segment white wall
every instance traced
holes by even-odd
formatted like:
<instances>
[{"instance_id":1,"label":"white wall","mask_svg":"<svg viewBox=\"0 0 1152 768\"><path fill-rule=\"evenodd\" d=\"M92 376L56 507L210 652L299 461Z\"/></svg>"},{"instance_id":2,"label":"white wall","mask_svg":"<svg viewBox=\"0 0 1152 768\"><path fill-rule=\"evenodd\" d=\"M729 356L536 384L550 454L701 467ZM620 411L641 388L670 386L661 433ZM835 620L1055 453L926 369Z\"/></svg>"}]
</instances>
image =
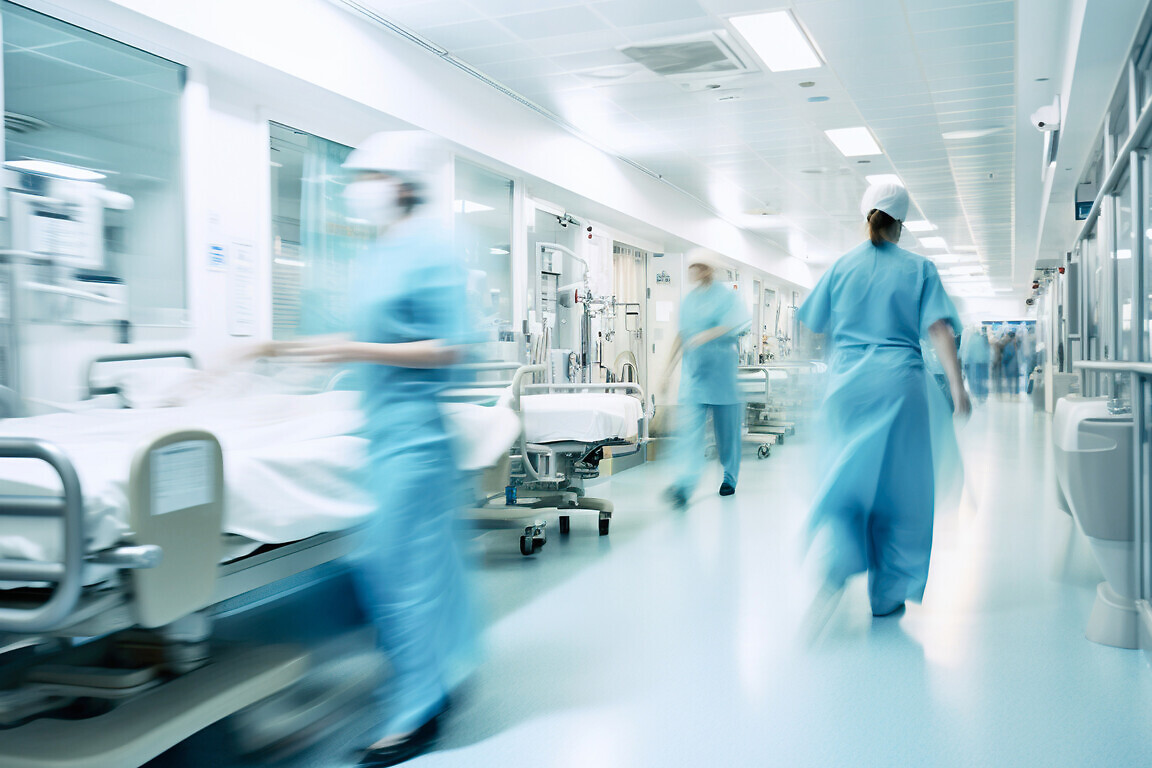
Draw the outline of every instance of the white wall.
<instances>
[{"instance_id":1,"label":"white wall","mask_svg":"<svg viewBox=\"0 0 1152 768\"><path fill-rule=\"evenodd\" d=\"M427 54L323 0L295 0L290 14L269 0L207 0L192 4L163 0L21 0L27 6L182 63L190 69L183 114L185 214L189 327L134 328L131 349L115 343L113 329L37 327L27 332L26 394L56 401L79 396L84 366L92 356L144 349L190 349L211 365L232 346L250 341L230 335L230 274L207 269L208 244L217 241L230 251L238 241L254 246L257 266L253 337L271 336L270 228L267 120L274 120L350 145L373 132L409 123L434 131L462 145L464 154L517 177L529 190L539 189L582 218L597 219L597 233L659 252L698 244L753 266L783 283L805 287L813 282L807 264L784 254L774 244L720 221L693 200L574 137L542 117ZM677 265L672 271L677 304L683 272ZM666 341L676 333L673 317Z\"/></svg>"},{"instance_id":2,"label":"white wall","mask_svg":"<svg viewBox=\"0 0 1152 768\"><path fill-rule=\"evenodd\" d=\"M199 57L216 67L239 56L384 113L439 134L474 151L631 218L651 224L678 238L705 246L804 286L812 284L806 263L782 253L773 243L719 220L692 199L573 136L544 117L489 88L418 47L376 27L325 0L294 0L290 13L271 0L203 0L194 4L163 0L58 0L52 4L32 0L33 4L58 7L72 14L95 16L116 27L116 33ZM369 129L351 140L359 141Z\"/></svg>"}]
</instances>

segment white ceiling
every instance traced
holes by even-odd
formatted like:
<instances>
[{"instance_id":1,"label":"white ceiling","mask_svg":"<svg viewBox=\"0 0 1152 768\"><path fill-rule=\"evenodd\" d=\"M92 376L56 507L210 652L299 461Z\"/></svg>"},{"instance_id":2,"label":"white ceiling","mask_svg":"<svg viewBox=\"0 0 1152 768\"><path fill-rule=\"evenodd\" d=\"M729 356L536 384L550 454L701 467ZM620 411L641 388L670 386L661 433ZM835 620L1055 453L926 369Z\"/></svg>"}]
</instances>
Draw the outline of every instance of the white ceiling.
<instances>
[{"instance_id":1,"label":"white ceiling","mask_svg":"<svg viewBox=\"0 0 1152 768\"><path fill-rule=\"evenodd\" d=\"M773 4L742 0L360 0L381 15L410 30L549 111L598 142L663 177L737 224L762 231L801 258L825 264L863 238L858 203L869 174L896 173L903 179L918 210L936 225L952 250L977 251L996 287L1009 287L1013 254L1017 38L1016 0L782 0ZM790 6L828 62L818 69L784 73L761 71L715 82L719 89L692 92L641 67L617 49L624 45L718 30L732 32L728 16ZM868 124L886 152L863 163L842 156L824 136L825 129ZM978 138L945 140L945 131L994 131ZM907 235L909 246L931 255ZM748 216L753 209L779 215Z\"/></svg>"}]
</instances>

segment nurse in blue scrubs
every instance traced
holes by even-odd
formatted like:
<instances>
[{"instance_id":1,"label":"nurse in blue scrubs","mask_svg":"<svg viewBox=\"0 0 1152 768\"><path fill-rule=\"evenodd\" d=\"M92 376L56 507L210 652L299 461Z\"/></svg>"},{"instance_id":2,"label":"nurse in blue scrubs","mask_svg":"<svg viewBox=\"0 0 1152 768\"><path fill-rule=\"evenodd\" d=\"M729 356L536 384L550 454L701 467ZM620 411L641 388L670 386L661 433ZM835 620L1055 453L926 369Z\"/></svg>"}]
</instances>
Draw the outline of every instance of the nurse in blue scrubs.
<instances>
[{"instance_id":1,"label":"nurse in blue scrubs","mask_svg":"<svg viewBox=\"0 0 1152 768\"><path fill-rule=\"evenodd\" d=\"M909 205L907 191L897 184L871 186L861 205L867 221L869 239L839 259L823 276L798 312L798 319L815 332L828 335L830 379L823 411L828 449L824 473L810 516L810 534L826 546L824 594L838 595L848 577L866 571L872 612L880 617L899 611L908 600L921 600L926 584L932 540L935 488L929 387L935 387L925 372L922 338L930 341L945 375L956 416L967 417L971 406L962 379L954 339L962 331L959 318L931 261L896 246Z\"/></svg>"},{"instance_id":2,"label":"nurse in blue scrubs","mask_svg":"<svg viewBox=\"0 0 1152 768\"><path fill-rule=\"evenodd\" d=\"M744 405L737 386L738 353L737 346L738 334L751 323L747 313L732 288L715 283L713 266L703 261L695 261L689 265L689 278L697 286L684 298L680 311L679 331L665 376L667 382L678 359L683 358L678 406L679 418L676 453L679 476L666 492L667 499L677 508L684 508L697 484L703 467L703 439L707 414L711 412L718 454L724 473L719 492L722 496L733 495L737 485L741 455L741 428Z\"/></svg>"},{"instance_id":3,"label":"nurse in blue scrubs","mask_svg":"<svg viewBox=\"0 0 1152 768\"><path fill-rule=\"evenodd\" d=\"M473 668L476 636L462 556L452 526L463 501L451 440L437 403L438 395L455 379L454 365L462 360L466 335L466 272L456 258L440 220L427 214L431 171L448 156L430 136L419 131L375 134L349 156L344 166L356 175L343 195L350 217L372 228L372 244L353 266L354 338L303 341L277 344L277 353L330 362L361 364L365 433L369 443L365 482L377 505L367 537L369 544L353 562L359 600L377 628L379 643L394 672L380 692L381 707L389 716L361 760L363 766L388 766L410 759L433 744L450 693Z\"/></svg>"}]
</instances>

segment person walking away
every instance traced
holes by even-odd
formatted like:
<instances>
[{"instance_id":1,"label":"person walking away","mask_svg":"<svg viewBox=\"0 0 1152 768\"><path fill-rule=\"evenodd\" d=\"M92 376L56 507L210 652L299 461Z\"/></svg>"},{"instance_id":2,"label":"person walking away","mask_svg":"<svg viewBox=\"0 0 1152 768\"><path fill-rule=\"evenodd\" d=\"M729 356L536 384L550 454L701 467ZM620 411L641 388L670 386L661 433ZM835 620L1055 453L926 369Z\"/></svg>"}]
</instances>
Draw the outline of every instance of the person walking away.
<instances>
[{"instance_id":1,"label":"person walking away","mask_svg":"<svg viewBox=\"0 0 1152 768\"><path fill-rule=\"evenodd\" d=\"M798 319L814 332L828 335L830 346L830 380L823 408L828 454L821 471L825 473L809 515L809 541L826 547L822 561L824 585L813 609L821 607L828 616L849 576L867 571L869 600L875 617L898 612L908 600L921 600L927 579L932 538L935 486L927 380L920 340L929 338L947 379L956 416L968 416L971 405L961 377L954 339L962 324L930 260L897 247L909 203L907 191L897 184L871 186L861 202L870 238L838 260L823 276L798 312Z\"/></svg>"}]
</instances>

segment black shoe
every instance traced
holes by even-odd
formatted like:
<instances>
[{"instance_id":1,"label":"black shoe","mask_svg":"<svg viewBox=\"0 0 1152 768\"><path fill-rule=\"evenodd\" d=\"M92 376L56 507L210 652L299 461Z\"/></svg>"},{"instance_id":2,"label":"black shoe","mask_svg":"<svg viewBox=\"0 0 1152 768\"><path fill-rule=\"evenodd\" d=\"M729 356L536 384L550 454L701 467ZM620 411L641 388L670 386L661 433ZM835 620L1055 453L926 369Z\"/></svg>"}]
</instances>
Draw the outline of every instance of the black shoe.
<instances>
[{"instance_id":1,"label":"black shoe","mask_svg":"<svg viewBox=\"0 0 1152 768\"><path fill-rule=\"evenodd\" d=\"M727 482L723 482L719 489L719 496L729 496L734 494L736 489L735 486Z\"/></svg>"},{"instance_id":2,"label":"black shoe","mask_svg":"<svg viewBox=\"0 0 1152 768\"><path fill-rule=\"evenodd\" d=\"M903 612L905 608L905 603L902 602L890 609L879 613L874 610L872 615L877 618L889 616Z\"/></svg>"},{"instance_id":3,"label":"black shoe","mask_svg":"<svg viewBox=\"0 0 1152 768\"><path fill-rule=\"evenodd\" d=\"M439 731L439 723L442 713L433 716L433 717L401 739L386 746L367 749L360 758L357 768L383 768L400 764L421 755L434 745Z\"/></svg>"},{"instance_id":4,"label":"black shoe","mask_svg":"<svg viewBox=\"0 0 1152 768\"><path fill-rule=\"evenodd\" d=\"M664 493L664 497L675 510L685 510L688 505L688 501L687 494L682 490L673 486L667 489Z\"/></svg>"}]
</instances>

